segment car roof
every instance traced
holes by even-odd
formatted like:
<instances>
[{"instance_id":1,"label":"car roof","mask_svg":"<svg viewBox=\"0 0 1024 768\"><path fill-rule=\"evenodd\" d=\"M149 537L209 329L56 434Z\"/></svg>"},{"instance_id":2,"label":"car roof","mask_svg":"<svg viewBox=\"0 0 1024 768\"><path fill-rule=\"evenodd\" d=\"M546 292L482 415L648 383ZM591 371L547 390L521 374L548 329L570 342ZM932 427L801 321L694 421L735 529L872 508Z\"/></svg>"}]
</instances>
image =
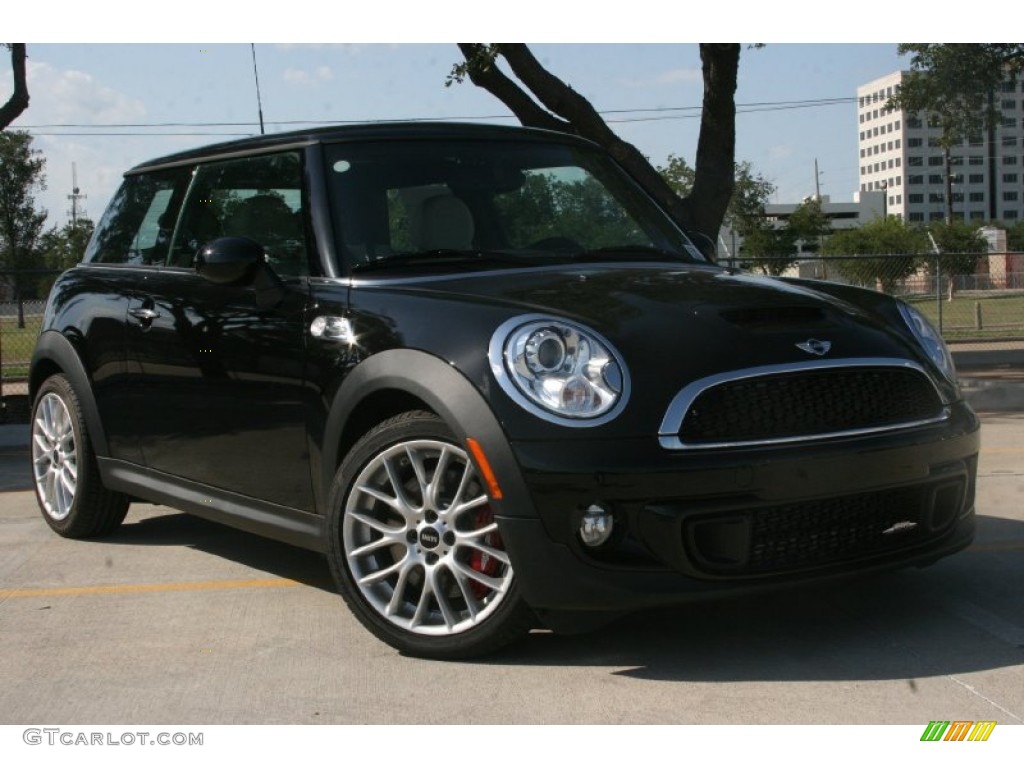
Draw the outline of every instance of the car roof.
<instances>
[{"instance_id":1,"label":"car roof","mask_svg":"<svg viewBox=\"0 0 1024 768\"><path fill-rule=\"evenodd\" d=\"M588 141L573 135L544 129L515 126L467 123L422 121L418 122L380 122L327 126L251 137L208 145L146 161L130 169L125 175L132 175L161 168L193 163L197 161L257 154L320 143L328 143L352 140L384 140L417 138L438 139L508 140L519 139L570 141L591 145Z\"/></svg>"}]
</instances>

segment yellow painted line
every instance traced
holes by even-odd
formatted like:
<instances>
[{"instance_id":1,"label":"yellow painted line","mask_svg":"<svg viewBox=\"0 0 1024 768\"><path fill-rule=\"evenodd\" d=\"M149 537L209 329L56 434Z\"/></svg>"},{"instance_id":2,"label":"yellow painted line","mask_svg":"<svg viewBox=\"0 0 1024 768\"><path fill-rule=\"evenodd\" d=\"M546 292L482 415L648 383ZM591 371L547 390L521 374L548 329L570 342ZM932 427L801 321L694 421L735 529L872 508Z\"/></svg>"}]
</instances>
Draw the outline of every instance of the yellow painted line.
<instances>
[{"instance_id":1,"label":"yellow painted line","mask_svg":"<svg viewBox=\"0 0 1024 768\"><path fill-rule=\"evenodd\" d=\"M224 589L233 589L301 586L301 582L287 579L270 579L230 580L180 583L104 585L60 588L34 588L7 590L0 590L0 600L12 598L79 596L86 595L121 594L213 590Z\"/></svg>"}]
</instances>

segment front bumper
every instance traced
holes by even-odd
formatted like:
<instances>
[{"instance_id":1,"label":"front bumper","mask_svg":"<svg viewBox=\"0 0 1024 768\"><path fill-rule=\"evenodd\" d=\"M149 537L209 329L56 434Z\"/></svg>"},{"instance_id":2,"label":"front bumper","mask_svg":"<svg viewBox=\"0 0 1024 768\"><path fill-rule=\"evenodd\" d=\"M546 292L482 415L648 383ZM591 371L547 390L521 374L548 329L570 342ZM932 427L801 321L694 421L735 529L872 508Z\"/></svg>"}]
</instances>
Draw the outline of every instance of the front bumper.
<instances>
[{"instance_id":1,"label":"front bumper","mask_svg":"<svg viewBox=\"0 0 1024 768\"><path fill-rule=\"evenodd\" d=\"M675 452L662 449L656 438L612 441L585 440L511 443L528 498L508 498L501 506L499 524L526 602L540 611L624 611L726 593L741 593L779 585L930 562L970 545L974 530L974 496L980 426L974 413L963 403L952 406L950 419L941 425L858 438L765 448ZM584 510L595 502L615 510L615 544L598 550L587 549L575 535Z\"/></svg>"}]
</instances>

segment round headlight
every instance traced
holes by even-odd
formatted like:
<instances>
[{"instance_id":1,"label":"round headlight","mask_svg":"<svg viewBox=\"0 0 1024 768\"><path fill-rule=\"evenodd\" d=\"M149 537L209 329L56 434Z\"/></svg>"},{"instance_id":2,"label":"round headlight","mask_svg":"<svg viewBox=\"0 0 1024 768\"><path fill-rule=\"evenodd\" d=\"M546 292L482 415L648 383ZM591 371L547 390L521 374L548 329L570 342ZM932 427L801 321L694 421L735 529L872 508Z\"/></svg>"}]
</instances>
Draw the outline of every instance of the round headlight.
<instances>
[{"instance_id":1,"label":"round headlight","mask_svg":"<svg viewBox=\"0 0 1024 768\"><path fill-rule=\"evenodd\" d=\"M942 372L950 382L956 384L956 374L954 364L946 344L937 330L927 318L918 310L912 306L900 301L898 305L901 316L927 355Z\"/></svg>"},{"instance_id":2,"label":"round headlight","mask_svg":"<svg viewBox=\"0 0 1024 768\"><path fill-rule=\"evenodd\" d=\"M565 320L536 316L526 316L510 320L497 329L492 337L489 353L492 370L505 392L526 409L546 420L574 426L589 426L607 422L622 409L628 396L628 378L624 365L610 343L593 330Z\"/></svg>"}]
</instances>

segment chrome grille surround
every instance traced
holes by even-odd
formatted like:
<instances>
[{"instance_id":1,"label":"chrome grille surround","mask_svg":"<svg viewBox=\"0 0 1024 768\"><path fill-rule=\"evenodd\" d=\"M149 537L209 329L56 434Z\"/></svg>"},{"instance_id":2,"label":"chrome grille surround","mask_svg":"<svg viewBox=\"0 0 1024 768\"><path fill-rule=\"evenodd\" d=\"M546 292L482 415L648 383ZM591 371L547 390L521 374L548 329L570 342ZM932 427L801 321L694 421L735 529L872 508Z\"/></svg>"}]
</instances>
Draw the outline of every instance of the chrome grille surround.
<instances>
[{"instance_id":1,"label":"chrome grille surround","mask_svg":"<svg viewBox=\"0 0 1024 768\"><path fill-rule=\"evenodd\" d=\"M874 434L934 425L947 421L950 416L949 405L923 366L914 361L898 358L847 358L826 361L816 360L755 367L719 373L695 381L683 388L671 401L659 429L659 442L662 447L671 450L704 450L776 445ZM679 433L690 410L701 395L721 385L739 381L761 379L768 380L789 374L823 371L854 371L860 369L891 369L902 372L912 371L924 379L935 393L938 406L936 415L864 427L748 440L742 439L692 443L684 442Z\"/></svg>"}]
</instances>

